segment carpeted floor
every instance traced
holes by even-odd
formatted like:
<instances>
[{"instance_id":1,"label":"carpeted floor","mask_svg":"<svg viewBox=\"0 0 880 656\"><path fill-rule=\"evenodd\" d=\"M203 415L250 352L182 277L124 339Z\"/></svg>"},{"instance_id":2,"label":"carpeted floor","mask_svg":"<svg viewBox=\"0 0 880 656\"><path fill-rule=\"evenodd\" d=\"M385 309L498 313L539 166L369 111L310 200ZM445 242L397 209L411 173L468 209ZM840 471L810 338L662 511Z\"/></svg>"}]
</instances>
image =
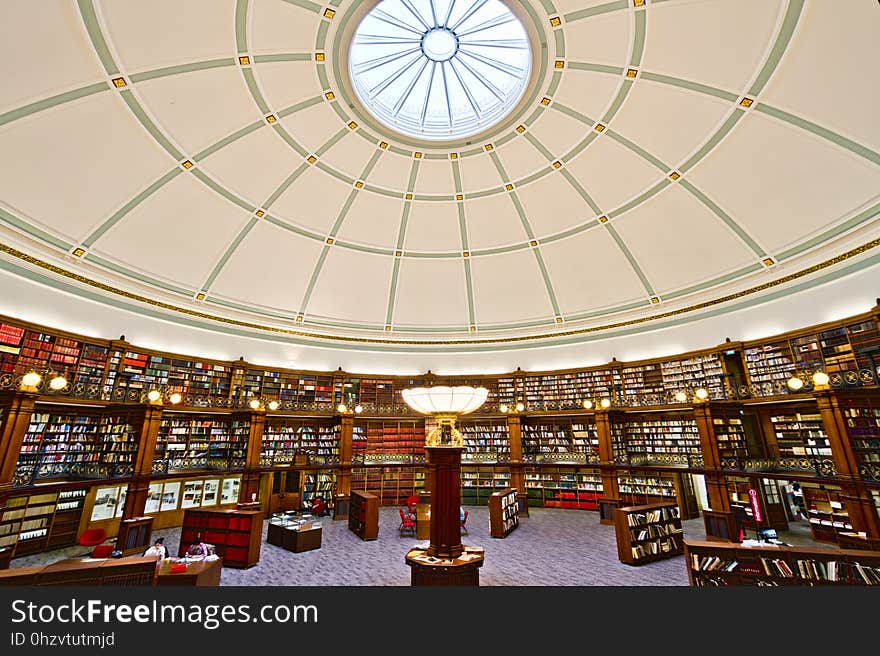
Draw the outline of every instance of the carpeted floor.
<instances>
[{"instance_id":1,"label":"carpeted floor","mask_svg":"<svg viewBox=\"0 0 880 656\"><path fill-rule=\"evenodd\" d=\"M553 509L530 509L530 517L522 520L519 527L504 539L489 538L488 508L468 507L470 514L468 521L469 535L463 537L463 544L485 547L486 562L480 572L480 584L490 586L683 586L689 583L683 555L635 567L623 564L617 558L614 527L600 524L596 512ZM380 511L379 539L364 542L348 530L346 522L323 518L322 549L297 554L263 542L259 564L247 570L223 568L221 585L326 586L409 586L411 572L404 562L404 555L411 546L422 543L411 537L399 537L399 515L396 507L382 507ZM12 568L46 564L59 560L84 555L84 547L72 547L13 560ZM791 544L813 545L806 522L792 525L790 532L780 533L780 539ZM705 539L703 519L683 521L685 538ZM154 532L154 537L164 536L171 553L176 555L180 536L179 528Z\"/></svg>"}]
</instances>

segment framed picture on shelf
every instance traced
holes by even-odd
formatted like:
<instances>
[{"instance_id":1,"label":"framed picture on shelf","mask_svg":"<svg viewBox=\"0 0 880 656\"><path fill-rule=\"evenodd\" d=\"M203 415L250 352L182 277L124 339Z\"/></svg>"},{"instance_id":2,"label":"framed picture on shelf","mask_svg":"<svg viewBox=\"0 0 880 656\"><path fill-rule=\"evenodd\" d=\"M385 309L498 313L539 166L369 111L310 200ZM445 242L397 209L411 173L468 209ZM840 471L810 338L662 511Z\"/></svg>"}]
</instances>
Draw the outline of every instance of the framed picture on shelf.
<instances>
[{"instance_id":1,"label":"framed picture on shelf","mask_svg":"<svg viewBox=\"0 0 880 656\"><path fill-rule=\"evenodd\" d=\"M178 507L180 488L180 482L178 481L164 484L160 509L162 512L170 510L176 510Z\"/></svg>"},{"instance_id":2,"label":"framed picture on shelf","mask_svg":"<svg viewBox=\"0 0 880 656\"><path fill-rule=\"evenodd\" d=\"M228 478L223 480L223 483L221 493L221 504L229 504L237 502L239 496L240 478Z\"/></svg>"},{"instance_id":3,"label":"framed picture on shelf","mask_svg":"<svg viewBox=\"0 0 880 656\"><path fill-rule=\"evenodd\" d=\"M163 483L152 483L149 488L148 494L145 506L145 514L155 513L159 512L161 503Z\"/></svg>"},{"instance_id":4,"label":"framed picture on shelf","mask_svg":"<svg viewBox=\"0 0 880 656\"><path fill-rule=\"evenodd\" d=\"M120 486L119 491L119 496L114 517L121 518L123 514L124 510L127 493L127 486Z\"/></svg>"},{"instance_id":5,"label":"framed picture on shelf","mask_svg":"<svg viewBox=\"0 0 880 656\"><path fill-rule=\"evenodd\" d=\"M120 490L120 486L98 488L96 495L91 517L91 521L99 521L113 518L115 514Z\"/></svg>"},{"instance_id":6,"label":"framed picture on shelf","mask_svg":"<svg viewBox=\"0 0 880 656\"><path fill-rule=\"evenodd\" d=\"M204 481L204 490L201 504L203 507L216 505L220 481L219 479L211 479Z\"/></svg>"},{"instance_id":7,"label":"framed picture on shelf","mask_svg":"<svg viewBox=\"0 0 880 656\"><path fill-rule=\"evenodd\" d=\"M186 508L199 507L201 504L203 485L203 481L200 480L196 481L188 481L184 483L183 491L183 495L181 499L181 508Z\"/></svg>"}]
</instances>

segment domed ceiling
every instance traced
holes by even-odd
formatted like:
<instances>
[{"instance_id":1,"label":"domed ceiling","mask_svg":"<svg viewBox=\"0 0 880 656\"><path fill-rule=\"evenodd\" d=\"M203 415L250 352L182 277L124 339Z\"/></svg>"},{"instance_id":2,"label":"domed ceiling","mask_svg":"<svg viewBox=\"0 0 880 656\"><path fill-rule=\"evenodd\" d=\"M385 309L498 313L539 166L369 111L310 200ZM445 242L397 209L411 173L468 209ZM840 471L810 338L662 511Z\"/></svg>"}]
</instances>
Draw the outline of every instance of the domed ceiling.
<instances>
[{"instance_id":1,"label":"domed ceiling","mask_svg":"<svg viewBox=\"0 0 880 656\"><path fill-rule=\"evenodd\" d=\"M46 3L10 2L0 5L0 31L5 48L0 89L0 237L3 269L76 293L101 293L107 303L158 313L168 319L342 344L414 346L556 340L622 326L643 326L717 306L730 307L874 256L880 229L880 129L876 64L880 56L878 3L792 0L507 0L530 42L531 58L522 99L493 125L465 139L417 138L394 131L363 108L349 74L349 50L355 30L376 2L289 0L62 0ZM423 33L443 23L450 0L385 0L385 13L411 11L403 29ZM455 15L482 11L483 0L453 2ZM502 47L492 60L508 65Z\"/></svg>"}]
</instances>

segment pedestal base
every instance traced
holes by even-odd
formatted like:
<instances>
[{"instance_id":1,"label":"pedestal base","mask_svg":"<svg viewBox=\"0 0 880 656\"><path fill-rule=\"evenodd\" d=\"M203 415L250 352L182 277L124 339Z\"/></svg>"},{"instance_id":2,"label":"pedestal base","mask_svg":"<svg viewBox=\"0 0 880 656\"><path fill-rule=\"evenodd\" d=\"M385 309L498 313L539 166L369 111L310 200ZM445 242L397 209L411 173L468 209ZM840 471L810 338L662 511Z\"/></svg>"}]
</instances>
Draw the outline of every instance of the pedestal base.
<instances>
[{"instance_id":1,"label":"pedestal base","mask_svg":"<svg viewBox=\"0 0 880 656\"><path fill-rule=\"evenodd\" d=\"M405 561L411 568L411 586L479 586L479 568L484 564L484 553L482 548L465 546L463 552L459 557L451 559L442 559L429 556L426 550L421 548L413 548L406 554Z\"/></svg>"}]
</instances>

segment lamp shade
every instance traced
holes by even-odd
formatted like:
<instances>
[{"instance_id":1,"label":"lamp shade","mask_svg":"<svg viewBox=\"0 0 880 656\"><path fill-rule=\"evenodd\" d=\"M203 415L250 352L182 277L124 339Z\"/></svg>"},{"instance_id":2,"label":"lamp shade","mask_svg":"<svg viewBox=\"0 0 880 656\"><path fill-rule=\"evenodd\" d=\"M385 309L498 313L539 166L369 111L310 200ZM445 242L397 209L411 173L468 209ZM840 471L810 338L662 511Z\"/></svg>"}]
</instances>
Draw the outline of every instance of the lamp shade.
<instances>
[{"instance_id":1,"label":"lamp shade","mask_svg":"<svg viewBox=\"0 0 880 656\"><path fill-rule=\"evenodd\" d=\"M412 409L423 414L467 414L479 408L486 401L488 390L482 387L458 386L454 387L440 386L427 388L421 387L402 390L403 399Z\"/></svg>"}]
</instances>

